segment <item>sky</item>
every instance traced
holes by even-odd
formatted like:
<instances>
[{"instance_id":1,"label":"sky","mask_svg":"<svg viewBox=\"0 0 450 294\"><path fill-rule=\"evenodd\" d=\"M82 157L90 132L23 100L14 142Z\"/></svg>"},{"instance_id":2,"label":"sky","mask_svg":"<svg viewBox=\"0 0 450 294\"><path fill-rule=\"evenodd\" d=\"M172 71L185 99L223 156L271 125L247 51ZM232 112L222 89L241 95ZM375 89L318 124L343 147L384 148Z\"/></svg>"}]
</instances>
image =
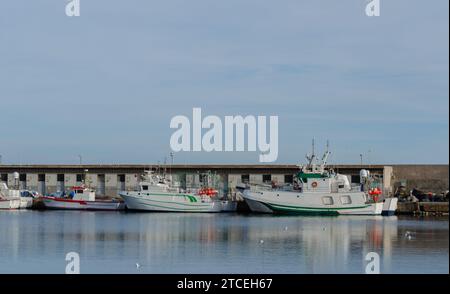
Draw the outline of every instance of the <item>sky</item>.
<instances>
[{"instance_id":1,"label":"sky","mask_svg":"<svg viewBox=\"0 0 450 294\"><path fill-rule=\"evenodd\" d=\"M204 116L275 115L279 117L278 163L303 164L313 137L320 153L329 139L332 163L359 163L361 153L365 163L449 163L449 0L380 0L380 17L368 17L365 13L366 0L129 0L80 0L81 16L67 17L64 9L69 0L0 0L0 153L3 164L78 164L80 154L84 163L161 163L171 150L169 140L174 131L168 126L175 115L192 116L193 107L200 107ZM174 163L258 163L258 152L180 152L175 154Z\"/></svg>"}]
</instances>

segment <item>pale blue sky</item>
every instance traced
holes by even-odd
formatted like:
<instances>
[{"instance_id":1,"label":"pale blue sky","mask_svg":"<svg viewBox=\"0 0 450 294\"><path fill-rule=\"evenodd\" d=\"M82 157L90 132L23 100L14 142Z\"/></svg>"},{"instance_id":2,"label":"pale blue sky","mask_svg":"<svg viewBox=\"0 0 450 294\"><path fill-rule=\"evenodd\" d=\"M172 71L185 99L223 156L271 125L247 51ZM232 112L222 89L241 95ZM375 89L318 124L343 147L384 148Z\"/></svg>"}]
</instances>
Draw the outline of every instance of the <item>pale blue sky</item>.
<instances>
[{"instance_id":1,"label":"pale blue sky","mask_svg":"<svg viewBox=\"0 0 450 294\"><path fill-rule=\"evenodd\" d=\"M335 163L358 163L360 152L373 163L448 163L449 139L449 94L448 0L381 0L381 16L369 18L363 13L367 0L279 0L158 0L81 0L81 16L69 18L64 14L65 0L0 0L0 151L4 163L77 163L79 153L86 163L150 163L159 161L170 152L169 139L173 131L168 125L174 115L191 115L193 107L201 107L205 115L279 115L279 163L302 163L313 136L321 148L329 138ZM174 160L179 163L258 163L258 153L178 153Z\"/></svg>"}]
</instances>

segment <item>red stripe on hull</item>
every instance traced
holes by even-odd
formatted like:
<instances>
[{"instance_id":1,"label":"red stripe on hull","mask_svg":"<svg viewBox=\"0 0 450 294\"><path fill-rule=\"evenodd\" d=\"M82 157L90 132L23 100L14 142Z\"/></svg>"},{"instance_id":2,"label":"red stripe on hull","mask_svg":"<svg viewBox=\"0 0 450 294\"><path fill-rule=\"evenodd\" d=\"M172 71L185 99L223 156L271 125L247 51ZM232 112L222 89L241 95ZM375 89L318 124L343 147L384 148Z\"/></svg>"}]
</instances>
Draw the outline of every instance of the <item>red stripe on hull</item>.
<instances>
[{"instance_id":1,"label":"red stripe on hull","mask_svg":"<svg viewBox=\"0 0 450 294\"><path fill-rule=\"evenodd\" d=\"M86 201L82 200L76 200L60 198L52 197L43 197L45 201L46 200L50 200L58 202L63 202L74 203L78 203L82 205L86 205L87 203Z\"/></svg>"}]
</instances>

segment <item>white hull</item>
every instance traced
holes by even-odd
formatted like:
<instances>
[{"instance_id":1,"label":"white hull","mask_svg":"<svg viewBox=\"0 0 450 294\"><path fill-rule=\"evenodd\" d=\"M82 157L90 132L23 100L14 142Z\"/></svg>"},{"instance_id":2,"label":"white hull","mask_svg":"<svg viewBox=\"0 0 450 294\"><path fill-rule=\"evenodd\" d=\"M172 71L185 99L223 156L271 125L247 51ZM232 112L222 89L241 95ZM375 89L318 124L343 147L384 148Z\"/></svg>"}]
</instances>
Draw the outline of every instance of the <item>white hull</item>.
<instances>
[{"instance_id":1,"label":"white hull","mask_svg":"<svg viewBox=\"0 0 450 294\"><path fill-rule=\"evenodd\" d=\"M13 209L26 208L26 204L24 200L22 203L22 197L20 197L20 191L15 189L9 189L6 183L1 182L0 185L0 209Z\"/></svg>"},{"instance_id":2,"label":"white hull","mask_svg":"<svg viewBox=\"0 0 450 294\"><path fill-rule=\"evenodd\" d=\"M11 209L18 209L20 208L20 204L21 202L19 198L15 199L0 199L0 209L8 210Z\"/></svg>"},{"instance_id":3,"label":"white hull","mask_svg":"<svg viewBox=\"0 0 450 294\"><path fill-rule=\"evenodd\" d=\"M384 201L383 205L382 214L385 215L394 215L397 209L398 198L386 198Z\"/></svg>"},{"instance_id":4,"label":"white hull","mask_svg":"<svg viewBox=\"0 0 450 294\"><path fill-rule=\"evenodd\" d=\"M274 213L274 211L262 202L255 200L254 200L249 197L244 197L245 200L249 207L252 212L261 213Z\"/></svg>"},{"instance_id":5,"label":"white hull","mask_svg":"<svg viewBox=\"0 0 450 294\"><path fill-rule=\"evenodd\" d=\"M248 189L243 192L243 196L249 207L253 212L264 213L277 213L300 214L333 214L337 215L341 214L350 215L381 215L382 211L383 203L366 203L366 195L362 192L325 193L304 193L289 191L252 191Z\"/></svg>"},{"instance_id":6,"label":"white hull","mask_svg":"<svg viewBox=\"0 0 450 294\"><path fill-rule=\"evenodd\" d=\"M29 197L20 197L20 208L23 209L27 209L32 208L33 202L33 198Z\"/></svg>"},{"instance_id":7,"label":"white hull","mask_svg":"<svg viewBox=\"0 0 450 294\"><path fill-rule=\"evenodd\" d=\"M341 215L381 215L382 213L383 203L379 202L380 203L370 203L368 207L359 209L345 210L340 210L339 213Z\"/></svg>"},{"instance_id":8,"label":"white hull","mask_svg":"<svg viewBox=\"0 0 450 294\"><path fill-rule=\"evenodd\" d=\"M121 192L120 195L125 202L128 209L135 210L170 212L218 212L222 211L222 205L220 201L205 201L198 195L178 193L163 193L163 192L155 194L150 193L130 192Z\"/></svg>"},{"instance_id":9,"label":"white hull","mask_svg":"<svg viewBox=\"0 0 450 294\"><path fill-rule=\"evenodd\" d=\"M43 202L46 208L50 209L69 210L105 210L112 211L121 210L125 209L125 205L123 202L109 201L84 201L80 200L60 199L56 198L44 197Z\"/></svg>"}]
</instances>

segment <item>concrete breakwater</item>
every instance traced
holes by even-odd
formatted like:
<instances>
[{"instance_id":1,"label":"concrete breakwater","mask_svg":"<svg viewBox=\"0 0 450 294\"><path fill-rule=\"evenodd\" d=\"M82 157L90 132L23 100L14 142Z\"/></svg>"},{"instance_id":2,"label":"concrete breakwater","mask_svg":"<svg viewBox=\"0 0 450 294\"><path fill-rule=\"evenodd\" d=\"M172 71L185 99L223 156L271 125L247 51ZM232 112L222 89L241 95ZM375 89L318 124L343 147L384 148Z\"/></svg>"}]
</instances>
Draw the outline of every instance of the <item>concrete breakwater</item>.
<instances>
[{"instance_id":1,"label":"concrete breakwater","mask_svg":"<svg viewBox=\"0 0 450 294\"><path fill-rule=\"evenodd\" d=\"M449 202L399 202L396 213L399 214L425 215L448 215L449 211Z\"/></svg>"}]
</instances>

